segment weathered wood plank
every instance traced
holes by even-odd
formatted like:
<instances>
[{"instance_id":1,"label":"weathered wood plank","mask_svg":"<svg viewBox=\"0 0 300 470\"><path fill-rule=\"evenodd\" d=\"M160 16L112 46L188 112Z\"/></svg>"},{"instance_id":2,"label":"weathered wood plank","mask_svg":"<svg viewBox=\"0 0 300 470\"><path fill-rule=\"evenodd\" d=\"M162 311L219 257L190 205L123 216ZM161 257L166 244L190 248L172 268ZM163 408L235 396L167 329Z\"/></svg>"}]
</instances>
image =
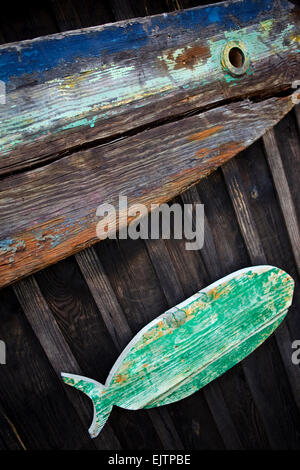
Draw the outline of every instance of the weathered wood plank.
<instances>
[{"instance_id":1,"label":"weathered wood plank","mask_svg":"<svg viewBox=\"0 0 300 470\"><path fill-rule=\"evenodd\" d=\"M94 419L89 431L92 437L97 436L106 422L113 405L132 410L162 406L185 398L216 378L253 351L276 329L285 316L292 301L294 283L290 276L279 269L268 266L260 266L239 271L209 286L157 318L138 333L124 350L111 370L104 386L90 379L70 374L62 374L64 381L84 392L94 401Z\"/></svg>"},{"instance_id":2,"label":"weathered wood plank","mask_svg":"<svg viewBox=\"0 0 300 470\"><path fill-rule=\"evenodd\" d=\"M256 232L260 239L263 246L264 260L271 264L275 264L289 273L295 281L296 285L299 285L299 276L288 234L277 193L265 155L263 142L261 141L244 152L244 155L237 158L237 162L243 183L243 190L248 200L248 207L251 211L253 221L256 227ZM292 386L295 401L299 409L300 383L299 368L293 364L290 358L290 351L292 342L298 338L300 330L300 319L298 314L300 303L300 292L296 286L293 305L286 322L287 329L289 333L289 339L286 341L287 335L283 335L283 327L275 334L281 336L280 341L282 345L281 350L286 357L284 363L290 377L294 376L297 380ZM286 117L282 125L284 129L289 129L293 121L293 112L290 116ZM281 154L281 159L286 165L287 161L285 154ZM285 132L284 137L284 142L290 138ZM296 163L292 157L291 164ZM291 172L288 172L290 181ZM292 189L293 184L289 184Z\"/></svg>"},{"instance_id":3,"label":"weathered wood plank","mask_svg":"<svg viewBox=\"0 0 300 470\"><path fill-rule=\"evenodd\" d=\"M300 192L298 191L300 178L300 129L299 122L297 122L297 105L294 109L296 112L296 117L294 112L288 113L288 115L275 126L274 131L275 132L277 145L280 152L282 162L285 174L288 181L290 192L291 190L294 206L299 223L300 217Z\"/></svg>"},{"instance_id":4,"label":"weathered wood plank","mask_svg":"<svg viewBox=\"0 0 300 470\"><path fill-rule=\"evenodd\" d=\"M6 343L7 351L7 359L6 364L0 367L0 378L1 412L8 420L15 438L19 441L21 446L31 450L46 449L95 449L95 443L91 446L89 437L75 409L69 401L60 381L51 366L40 344L20 307L12 289L1 290L0 313L1 317L0 328L0 337ZM4 440L8 443L8 438L5 426L1 425L1 433ZM15 448L12 443L9 448ZM75 422L77 429L74 433ZM77 411L82 412L82 404L81 409Z\"/></svg>"},{"instance_id":5,"label":"weathered wood plank","mask_svg":"<svg viewBox=\"0 0 300 470\"><path fill-rule=\"evenodd\" d=\"M285 373L274 339L271 339L254 354L254 358L247 359L247 368L245 361L229 373L219 379L223 390L227 392L225 397L235 418L243 448L251 449L280 448L287 448L290 442L295 444L295 434L298 428L291 416L290 407L293 407L293 416L298 416L296 407L287 381L282 384ZM238 222L234 215L232 202L226 189L224 178L221 171L217 171L208 178L202 180L197 187L202 201L205 205L205 211L212 230L219 261L219 267L224 275L233 270L251 264L243 239ZM247 186L247 194L254 194L255 185L261 177L261 166L256 167L256 158L260 156L257 149L258 145L250 147L252 158L249 163L249 169L245 173L245 180L251 172L252 177L252 185ZM260 197L256 203L261 209L257 218L261 226L266 217L266 208L262 206ZM276 256L268 260L270 264L283 266ZM208 265L211 281L216 279L213 269L214 265ZM263 177L261 181L262 187L257 191L263 193L267 178ZM238 158L239 162L243 162L248 152L243 151ZM294 275L295 271L288 266L285 270ZM242 395L244 402L243 406L236 397ZM267 243L271 237L264 234ZM200 253L202 257L206 245ZM289 414L289 424L285 419ZM252 366L252 373L249 380L249 374ZM292 314L290 310L287 323ZM276 225L271 233L276 232ZM209 258L210 251L205 255ZM272 404L269 403L272 394ZM282 429L283 422L286 427ZM233 393L229 393L230 388Z\"/></svg>"},{"instance_id":6,"label":"weathered wood plank","mask_svg":"<svg viewBox=\"0 0 300 470\"><path fill-rule=\"evenodd\" d=\"M96 241L96 226L99 219L95 216L98 204L109 203L118 207L119 194L127 195L129 204L142 203L149 207L151 203L161 203L173 197L232 157L263 133L266 127L272 127L293 105L290 97L271 99L257 103L235 103L150 130L117 142L76 153L47 165L42 168L10 176L1 181L0 190L1 215L0 222L0 287L21 277L38 270L83 248ZM121 227L128 223L122 211L117 213Z\"/></svg>"},{"instance_id":7,"label":"weathered wood plank","mask_svg":"<svg viewBox=\"0 0 300 470\"><path fill-rule=\"evenodd\" d=\"M107 333L103 333L97 326L95 317L100 316L92 300L87 297L85 281L78 282L74 259L69 259L40 272L37 278L39 282L43 279L43 293L77 359L89 377L94 377L102 382L105 378L108 367L115 361L115 350ZM116 293L121 297L122 307L134 332L151 319L151 315L164 311L163 302L159 303L160 287L153 284L143 272L148 270L147 261L139 253L140 241L133 242L129 240L120 242L108 241L98 245L97 249L102 255L107 249L105 270L109 273ZM281 267L297 279L289 242L279 208L269 197L271 182L257 160L257 146L254 146L251 159L246 153L238 162L246 161L243 178L246 183L252 210L269 263ZM250 264L242 241L238 235L233 211L222 191L221 173L217 172L200 183L206 210L210 218L215 245L210 247L205 264L212 258L214 262L210 265L212 281L231 271ZM35 356L28 360L23 370L17 368L13 379L3 373L1 382L12 384L10 394L5 384L3 398L6 394L12 404L11 409L17 409L19 415L15 420L15 415L8 410L8 414L24 437L29 448L41 447L46 440L57 447L58 437L45 427L47 433L43 436L35 422L38 417L35 410L39 399L45 404L44 396L49 397L49 365L45 359L40 373L36 371ZM268 448L267 437L263 438L260 419L240 366L236 366L218 380L239 435L243 448ZM209 419L214 424L202 392L185 399L184 406L180 402L168 406L187 449L215 449L222 445L221 437L213 431ZM269 368L276 373L277 381L268 388L269 376L265 378L260 366L261 356L255 357L257 376L261 375L262 387L268 408L275 418L272 422L274 435L278 434L278 429L286 435L285 442L290 442L291 423L299 421L290 393L286 393L285 374L276 348L273 348ZM115 408L110 421L121 439L120 429L124 429L122 444L127 450L137 444L141 448L150 448L140 437L141 433L153 443L153 436L140 418L147 411L129 412ZM191 271L191 257L186 258L179 241L175 239L172 260L186 297L210 282L201 263L197 274L197 261ZM295 203L298 203L296 161L297 131L293 137L289 134L291 118L276 131L283 162ZM34 376L43 377L44 390L36 386L32 395L34 405L33 416L24 409L23 414L27 419L19 429L19 417L22 412L22 392L29 382L23 383L26 376L34 378ZM143 13L144 3L149 9L149 13L172 7L176 2L158 0L136 3L131 2L135 12ZM287 321L293 339L299 338L298 303L291 308ZM103 21L95 16L90 20L86 14L97 13L96 9L91 9L92 0L84 3L80 17L83 26ZM58 389L49 401L58 412L61 405L69 411L67 400L61 400ZM31 34L29 18L26 25L20 27L20 35ZM190 6L197 1L179 1L179 6ZM74 430L70 429L65 435L65 439L70 441ZM13 355L14 365L21 360L17 351ZM11 27L8 21L7 31L14 31L19 25ZM202 251L193 253L194 257L204 257ZM217 265L221 271L221 276L213 271ZM1 15L2 25L10 18ZM101 372L93 363L101 363ZM122 245L123 257L117 249ZM220 406L220 415L224 414L224 408ZM278 407L278 393L282 400ZM227 429L223 428L222 436L226 435ZM170 252L170 241L166 244ZM265 345L260 353L264 355ZM38 357L44 357L41 350ZM188 265L189 269L179 270ZM282 146L287 148L282 154ZM127 275L128 281L122 283ZM4 304L2 312L8 307ZM0 371L9 370L7 366ZM203 397L204 406L200 406Z\"/></svg>"},{"instance_id":8,"label":"weathered wood plank","mask_svg":"<svg viewBox=\"0 0 300 470\"><path fill-rule=\"evenodd\" d=\"M32 277L18 283L13 287L16 295L33 330L46 354L54 370L59 374L63 364L68 364L68 366L80 373L80 368L69 346L65 340L47 304L44 299L35 279ZM96 442L96 448L101 449L121 448L119 442L112 429L109 427L108 432L104 434L101 440ZM72 395L72 402L79 415L80 419L84 422L89 414L89 409L84 401L79 397L73 399Z\"/></svg>"},{"instance_id":9,"label":"weathered wood plank","mask_svg":"<svg viewBox=\"0 0 300 470\"><path fill-rule=\"evenodd\" d=\"M176 303L178 303L184 299L184 293L175 271L172 268L172 263L167 249L165 245L165 241L162 239L157 240L145 240L145 242L149 255L167 301L169 305Z\"/></svg>"},{"instance_id":10,"label":"weathered wood plank","mask_svg":"<svg viewBox=\"0 0 300 470\"><path fill-rule=\"evenodd\" d=\"M92 293L96 303L102 315L108 330L119 353L133 336L130 327L114 293L108 279L93 247L91 247L77 254L76 259L83 275ZM160 410L149 416L164 447L173 450L178 450L183 449L183 445L177 432L175 426L166 410Z\"/></svg>"},{"instance_id":11,"label":"weathered wood plank","mask_svg":"<svg viewBox=\"0 0 300 470\"><path fill-rule=\"evenodd\" d=\"M15 426L11 421L0 404L0 425L1 431L0 442L0 446L1 450L27 450Z\"/></svg>"},{"instance_id":12,"label":"weathered wood plank","mask_svg":"<svg viewBox=\"0 0 300 470\"><path fill-rule=\"evenodd\" d=\"M294 109L295 109L296 117L299 131L300 133L300 105L298 105L300 104L296 105Z\"/></svg>"},{"instance_id":13,"label":"weathered wood plank","mask_svg":"<svg viewBox=\"0 0 300 470\"><path fill-rule=\"evenodd\" d=\"M283 166L280 153L276 141L274 130L269 130L263 138L265 151L276 189L289 236L298 271L300 275L300 231L293 200L291 194Z\"/></svg>"},{"instance_id":14,"label":"weathered wood plank","mask_svg":"<svg viewBox=\"0 0 300 470\"><path fill-rule=\"evenodd\" d=\"M201 251L201 255L203 259L206 268L211 277L220 278L222 274L221 268L221 264L219 259L213 237L210 225L206 217L205 222L205 231L204 246ZM194 186L187 191L182 194L181 197L184 204L201 204L203 203L200 198L196 187Z\"/></svg>"},{"instance_id":15,"label":"weathered wood plank","mask_svg":"<svg viewBox=\"0 0 300 470\"><path fill-rule=\"evenodd\" d=\"M258 235L257 228L254 222L250 209L248 201L242 182L240 173L236 162L232 161L222 167L222 171L224 175L225 180L233 205L238 223L252 263L255 264L261 263L266 264L266 261L261 241Z\"/></svg>"},{"instance_id":16,"label":"weathered wood plank","mask_svg":"<svg viewBox=\"0 0 300 470\"><path fill-rule=\"evenodd\" d=\"M10 172L53 157L69 148L124 133L141 126L230 99L266 93L270 96L278 90L290 88L299 71L299 19L292 4L285 0L278 3L271 0L240 0L177 12L69 32L6 45L0 47L0 79L7 84L7 104L0 109L1 132L0 145L1 153L0 166L1 172ZM244 48L245 75L237 75L229 73L222 56L225 46L230 43L232 47Z\"/></svg>"}]
</instances>

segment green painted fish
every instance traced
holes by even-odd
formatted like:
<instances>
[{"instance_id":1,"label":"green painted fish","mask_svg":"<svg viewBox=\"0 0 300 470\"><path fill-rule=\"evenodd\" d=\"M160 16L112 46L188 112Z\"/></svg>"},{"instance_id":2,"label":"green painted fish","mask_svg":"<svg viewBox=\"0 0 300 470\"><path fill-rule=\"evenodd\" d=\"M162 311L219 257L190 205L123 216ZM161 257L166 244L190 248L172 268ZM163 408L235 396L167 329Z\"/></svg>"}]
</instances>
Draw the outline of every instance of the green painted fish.
<instances>
[{"instance_id":1,"label":"green painted fish","mask_svg":"<svg viewBox=\"0 0 300 470\"><path fill-rule=\"evenodd\" d=\"M289 275L280 269L269 266L258 266L240 270L212 284L158 317L141 330L130 342L115 363L104 385L85 377L62 373L64 382L75 387L88 395L93 402L94 408L93 422L89 430L91 436L96 437L103 427L114 405L131 410L156 407L169 404L189 396L225 372L247 356L269 337L283 320L292 301L294 286L294 281Z\"/></svg>"}]
</instances>

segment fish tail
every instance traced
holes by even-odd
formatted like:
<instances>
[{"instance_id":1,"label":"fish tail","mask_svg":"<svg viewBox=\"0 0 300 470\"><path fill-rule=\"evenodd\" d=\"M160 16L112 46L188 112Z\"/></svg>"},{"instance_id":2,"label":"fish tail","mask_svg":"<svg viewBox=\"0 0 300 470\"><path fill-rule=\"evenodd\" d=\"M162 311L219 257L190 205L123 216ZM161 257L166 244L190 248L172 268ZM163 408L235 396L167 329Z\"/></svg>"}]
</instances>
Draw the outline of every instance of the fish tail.
<instances>
[{"instance_id":1,"label":"fish tail","mask_svg":"<svg viewBox=\"0 0 300 470\"><path fill-rule=\"evenodd\" d=\"M62 378L65 383L69 385L74 387L83 392L92 400L94 409L93 421L89 429L89 433L92 438L96 438L104 426L108 418L113 406L110 400L106 397L107 387L106 387L94 380L89 378L77 375L65 373L61 373Z\"/></svg>"}]
</instances>

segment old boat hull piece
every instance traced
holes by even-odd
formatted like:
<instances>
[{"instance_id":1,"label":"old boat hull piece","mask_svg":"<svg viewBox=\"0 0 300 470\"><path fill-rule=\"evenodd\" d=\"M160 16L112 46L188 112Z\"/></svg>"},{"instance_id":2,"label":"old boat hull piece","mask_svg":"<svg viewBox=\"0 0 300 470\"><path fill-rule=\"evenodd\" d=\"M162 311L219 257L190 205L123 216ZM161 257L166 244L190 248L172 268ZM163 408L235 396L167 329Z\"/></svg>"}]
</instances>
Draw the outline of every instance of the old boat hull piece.
<instances>
[{"instance_id":1,"label":"old boat hull piece","mask_svg":"<svg viewBox=\"0 0 300 470\"><path fill-rule=\"evenodd\" d=\"M114 405L131 410L155 407L172 403L192 394L225 372L247 356L269 337L282 321L292 302L294 282L290 276L280 269L270 266L257 266L238 271L214 283L158 317L141 330L132 340L121 354L112 369L104 386L92 379L72 374L62 373L64 382L84 392L92 399L94 406L94 417L89 432L92 437L96 437L103 427Z\"/></svg>"},{"instance_id":2,"label":"old boat hull piece","mask_svg":"<svg viewBox=\"0 0 300 470\"><path fill-rule=\"evenodd\" d=\"M300 15L295 6L286 0L234 0L208 6L88 28L0 46L0 99L2 83L6 85L6 104L0 104L0 203L2 214L0 221L0 288L60 260L96 242L97 206L108 203L117 208L120 194L128 196L128 205L143 204L151 211L151 204L160 204L170 200L207 175L262 136L266 130L274 126L294 105L291 93L300 73L299 34ZM120 208L117 213L120 228L127 226L128 218Z\"/></svg>"}]
</instances>

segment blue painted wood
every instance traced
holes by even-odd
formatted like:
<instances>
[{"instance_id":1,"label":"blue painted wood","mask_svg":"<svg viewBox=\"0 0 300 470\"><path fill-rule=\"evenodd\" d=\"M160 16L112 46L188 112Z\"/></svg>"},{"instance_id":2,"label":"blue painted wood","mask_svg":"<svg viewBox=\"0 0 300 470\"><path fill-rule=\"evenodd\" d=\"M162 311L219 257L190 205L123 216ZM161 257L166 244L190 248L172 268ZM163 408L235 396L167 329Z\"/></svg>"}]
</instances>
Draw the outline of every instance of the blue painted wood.
<instances>
[{"instance_id":1,"label":"blue painted wood","mask_svg":"<svg viewBox=\"0 0 300 470\"><path fill-rule=\"evenodd\" d=\"M102 138L107 138L150 123L207 106L216 106L223 100L260 94L272 94L281 89L289 88L297 77L297 55L299 51L299 21L294 13L294 6L286 0L280 1L280 9L274 0L237 0L215 5L84 29L0 46L0 79L6 84L6 104L0 107L0 173L10 172L53 157L57 153ZM244 55L244 66L239 71L230 65L229 51L237 46Z\"/></svg>"},{"instance_id":2,"label":"blue painted wood","mask_svg":"<svg viewBox=\"0 0 300 470\"><path fill-rule=\"evenodd\" d=\"M175 31L179 29L192 30L196 32L212 26L217 27L221 30L235 30L245 25L249 26L261 16L271 12L274 7L274 0L248 0L234 2L228 5L227 3L197 8L171 14L161 15L146 20L137 20L108 25L100 28L91 28L82 31L74 32L66 37L57 34L42 40L24 41L21 49L16 48L12 45L6 46L1 50L0 59L0 79L8 84L24 74L37 74L37 82L41 82L45 79L44 74L55 67L65 67L82 58L90 58L100 59L112 54L139 50L145 47L155 47L157 40L157 28L161 34L167 34L167 29ZM289 2L285 0L280 2L283 8L289 8Z\"/></svg>"}]
</instances>

